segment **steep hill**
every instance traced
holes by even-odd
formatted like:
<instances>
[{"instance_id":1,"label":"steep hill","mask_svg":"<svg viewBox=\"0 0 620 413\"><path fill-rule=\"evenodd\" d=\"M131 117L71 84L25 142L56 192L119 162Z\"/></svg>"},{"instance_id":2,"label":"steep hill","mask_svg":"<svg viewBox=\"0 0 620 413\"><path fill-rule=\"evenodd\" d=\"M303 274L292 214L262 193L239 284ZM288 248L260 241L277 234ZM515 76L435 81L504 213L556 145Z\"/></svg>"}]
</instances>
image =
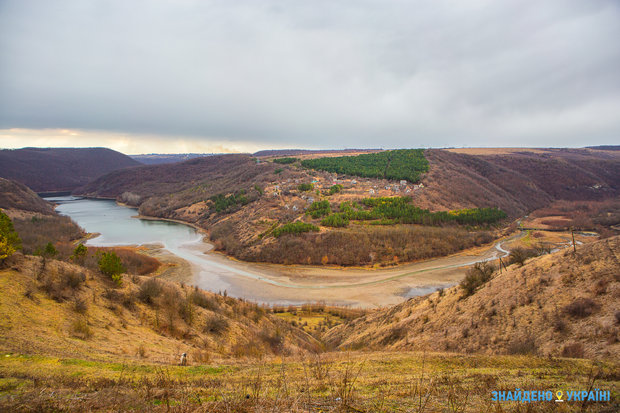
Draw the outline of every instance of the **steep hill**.
<instances>
[{"instance_id":1,"label":"steep hill","mask_svg":"<svg viewBox=\"0 0 620 413\"><path fill-rule=\"evenodd\" d=\"M496 272L491 279L467 298L459 285L424 297L414 298L392 308L381 310L330 330L325 338L328 343L342 349L386 348L497 354L535 354L548 356L591 357L620 357L620 313L617 305L620 293L620 236L580 246L576 255L567 250L532 259L521 268L514 264L501 274Z\"/></svg>"},{"instance_id":2,"label":"steep hill","mask_svg":"<svg viewBox=\"0 0 620 413\"><path fill-rule=\"evenodd\" d=\"M497 206L513 217L521 216L535 209L548 205L551 201L560 199L573 200L598 200L620 196L620 156L610 152L574 149L554 149L522 150L518 152L508 152L474 149L469 151L427 150L425 153L431 167L423 182L428 189L416 193L414 200L422 206L433 209L447 209Z\"/></svg>"},{"instance_id":3,"label":"steep hill","mask_svg":"<svg viewBox=\"0 0 620 413\"><path fill-rule=\"evenodd\" d=\"M250 188L255 184L264 184L274 178L272 174L276 168L272 163L258 163L248 155L215 155L217 156L201 157L173 164L150 165L124 170L116 171L103 176L75 190L76 194L106 197L119 197L125 193L131 193L139 197L133 202L129 199L125 200L133 205L140 205L149 199L164 195L181 193L189 189L194 191L184 194L191 196L184 202L188 205L205 196L245 188ZM191 192L196 192L192 197Z\"/></svg>"},{"instance_id":4,"label":"steep hill","mask_svg":"<svg viewBox=\"0 0 620 413\"><path fill-rule=\"evenodd\" d=\"M105 148L24 148L13 150L0 150L0 177L14 180L24 184L36 192L70 191L100 176L115 170L140 165L140 163L121 153Z\"/></svg>"},{"instance_id":5,"label":"steep hill","mask_svg":"<svg viewBox=\"0 0 620 413\"><path fill-rule=\"evenodd\" d=\"M20 183L6 179L0 177L0 208L6 210L19 210L40 213L46 215L53 214L53 210L52 205L39 197L39 196L26 186Z\"/></svg>"}]
</instances>

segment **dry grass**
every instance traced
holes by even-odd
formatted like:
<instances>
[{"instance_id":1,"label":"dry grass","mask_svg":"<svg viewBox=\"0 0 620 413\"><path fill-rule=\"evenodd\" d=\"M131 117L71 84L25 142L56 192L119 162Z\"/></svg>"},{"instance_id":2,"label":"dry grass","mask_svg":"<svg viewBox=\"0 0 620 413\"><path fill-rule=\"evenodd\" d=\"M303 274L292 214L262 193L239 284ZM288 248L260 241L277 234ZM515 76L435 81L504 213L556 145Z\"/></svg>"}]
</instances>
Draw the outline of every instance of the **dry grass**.
<instances>
[{"instance_id":1,"label":"dry grass","mask_svg":"<svg viewBox=\"0 0 620 413\"><path fill-rule=\"evenodd\" d=\"M118 287L100 274L67 262L17 255L11 258L10 269L0 271L0 348L5 350L70 357L102 359L116 358L131 359L137 352L150 362L168 363L176 360L182 352L209 353L200 357L223 358L234 353L233 346L253 343L256 349L255 356L262 357L273 353L273 341L262 332L280 330L282 338L278 353L295 354L321 350L317 340L268 313L265 309L254 304L188 287L138 276L124 276L122 287Z\"/></svg>"},{"instance_id":2,"label":"dry grass","mask_svg":"<svg viewBox=\"0 0 620 413\"><path fill-rule=\"evenodd\" d=\"M353 349L376 349L385 348L442 351L472 352L534 354L556 357L566 353L565 345L577 343L583 347L583 357L610 359L620 357L620 327L615 318L620 290L620 275L618 271L618 257L620 253L620 236L578 246L576 256L568 249L552 254L529 259L523 267L514 264L500 274L497 270L487 282L476 286L471 296L464 296L462 288L458 286L422 297L418 297L391 308L372 312L362 318L335 327L324 336L329 345Z\"/></svg>"},{"instance_id":3,"label":"dry grass","mask_svg":"<svg viewBox=\"0 0 620 413\"><path fill-rule=\"evenodd\" d=\"M0 408L12 411L47 410L221 412L325 412L329 411L354 412L477 412L516 411L543 412L549 409L549 403L491 402L491 392L497 390L586 389L590 386L615 393L619 377L617 364L568 359L550 359L527 356L467 356L436 353L355 352L351 353L331 353L310 357L293 357L246 362L225 361L206 365L194 363L186 367L151 364L138 361L123 363L89 361L81 359L45 357L11 353L0 358ZM619 401L616 395L611 403L590 403L583 406L573 403L553 407L559 412L596 411L612 411Z\"/></svg>"}]
</instances>

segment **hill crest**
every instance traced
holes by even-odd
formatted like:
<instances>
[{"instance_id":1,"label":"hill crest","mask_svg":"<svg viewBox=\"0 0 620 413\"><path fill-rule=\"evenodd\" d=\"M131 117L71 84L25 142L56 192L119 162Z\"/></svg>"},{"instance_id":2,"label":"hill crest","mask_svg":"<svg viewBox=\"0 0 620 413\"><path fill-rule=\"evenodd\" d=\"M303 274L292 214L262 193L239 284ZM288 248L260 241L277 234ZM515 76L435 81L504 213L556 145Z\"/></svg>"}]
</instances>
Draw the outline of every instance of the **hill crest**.
<instances>
[{"instance_id":1,"label":"hill crest","mask_svg":"<svg viewBox=\"0 0 620 413\"><path fill-rule=\"evenodd\" d=\"M20 149L8 149L0 150L0 177L14 180L27 186L36 192L70 191L100 176L115 170L140 165L140 163L121 153L107 148L24 148Z\"/></svg>"}]
</instances>

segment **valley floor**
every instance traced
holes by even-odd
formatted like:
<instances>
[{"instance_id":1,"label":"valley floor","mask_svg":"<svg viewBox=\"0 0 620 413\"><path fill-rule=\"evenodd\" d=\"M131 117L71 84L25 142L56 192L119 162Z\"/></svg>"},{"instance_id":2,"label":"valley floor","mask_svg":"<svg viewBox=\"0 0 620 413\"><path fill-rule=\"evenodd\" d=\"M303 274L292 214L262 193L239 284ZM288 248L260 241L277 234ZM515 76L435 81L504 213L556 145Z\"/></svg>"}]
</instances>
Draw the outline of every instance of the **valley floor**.
<instances>
[{"instance_id":1,"label":"valley floor","mask_svg":"<svg viewBox=\"0 0 620 413\"><path fill-rule=\"evenodd\" d=\"M184 248L190 253L183 256L187 261L169 269L164 278L173 281L181 281L211 291L227 291L228 295L262 303L284 305L292 304L297 305L310 302L322 302L332 305L373 308L398 304L408 297L422 295L457 284L464 277L467 267L478 261L493 260L506 255L513 246L522 246L518 241L523 238L527 241L529 232L520 231L486 246L473 248L449 256L384 268L372 268L287 265L243 262L213 251L211 244L205 243L189 245ZM179 260L162 249L151 248L148 253L165 262ZM589 243L595 238L577 237Z\"/></svg>"},{"instance_id":2,"label":"valley floor","mask_svg":"<svg viewBox=\"0 0 620 413\"><path fill-rule=\"evenodd\" d=\"M264 411L311 412L343 411L358 412L509 412L518 411L539 412L618 411L620 400L618 396L619 364L609 361L508 356L463 355L444 353L390 352L323 353L319 356L270 358L259 361L228 360L202 365L191 363L183 367L139 362L102 362L8 353L2 353L0 360L0 411L159 411L260 412ZM557 391L611 391L611 400L607 402L535 402L493 401L493 391L513 391L517 390L553 391L554 399Z\"/></svg>"}]
</instances>

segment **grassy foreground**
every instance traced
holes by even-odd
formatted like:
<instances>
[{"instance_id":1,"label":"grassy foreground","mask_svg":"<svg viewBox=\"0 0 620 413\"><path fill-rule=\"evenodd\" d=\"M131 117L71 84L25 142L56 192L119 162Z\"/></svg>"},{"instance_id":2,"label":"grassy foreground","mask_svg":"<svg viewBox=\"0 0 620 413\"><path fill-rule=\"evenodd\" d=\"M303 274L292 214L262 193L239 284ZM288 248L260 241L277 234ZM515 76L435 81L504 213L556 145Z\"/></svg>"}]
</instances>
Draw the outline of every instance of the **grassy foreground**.
<instances>
[{"instance_id":1,"label":"grassy foreground","mask_svg":"<svg viewBox=\"0 0 620 413\"><path fill-rule=\"evenodd\" d=\"M2 353L0 359L0 411L173 411L246 412L273 411L311 412L332 411L375 412L395 411L404 412L575 412L579 411L614 412L620 407L617 388L620 371L618 363L578 359L557 359L526 356L494 356L407 352L355 352L351 353L327 353L313 357L277 358L247 361L232 360L216 365L190 365L185 367L156 364L98 362L84 360ZM491 401L491 391L513 391L517 388L527 390L586 390L590 389L611 390L611 402L569 403L539 402L528 403Z\"/></svg>"}]
</instances>

